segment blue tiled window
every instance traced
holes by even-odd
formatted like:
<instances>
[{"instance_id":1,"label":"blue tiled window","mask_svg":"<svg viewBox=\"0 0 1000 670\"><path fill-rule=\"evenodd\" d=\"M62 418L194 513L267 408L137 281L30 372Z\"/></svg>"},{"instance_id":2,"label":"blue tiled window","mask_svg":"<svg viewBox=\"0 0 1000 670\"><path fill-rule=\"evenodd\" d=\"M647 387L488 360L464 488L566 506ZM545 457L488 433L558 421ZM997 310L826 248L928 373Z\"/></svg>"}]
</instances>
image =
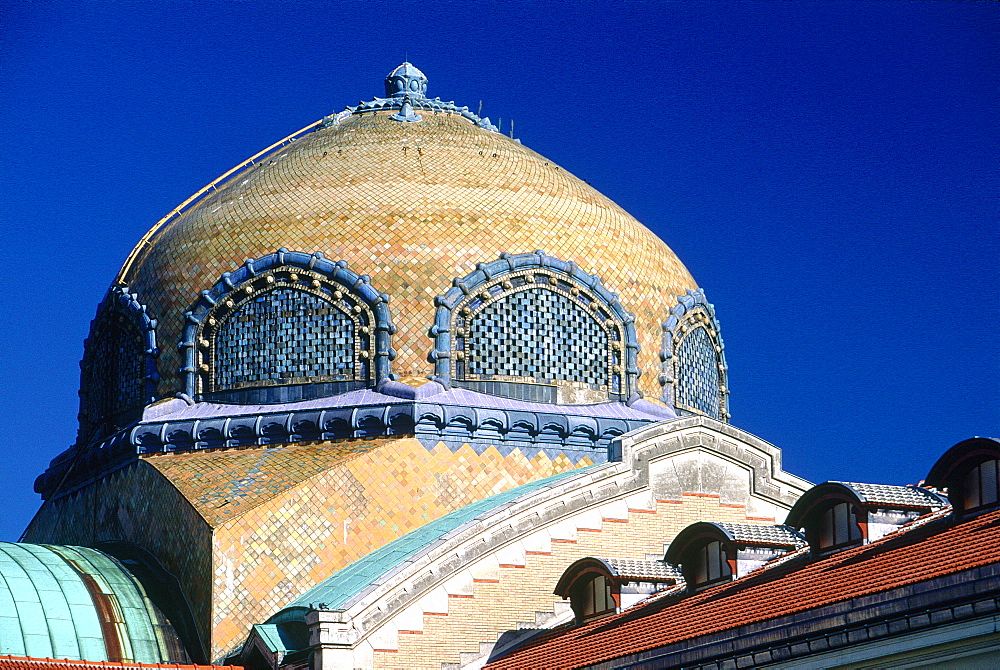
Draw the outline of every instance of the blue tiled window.
<instances>
[{"instance_id":1,"label":"blue tiled window","mask_svg":"<svg viewBox=\"0 0 1000 670\"><path fill-rule=\"evenodd\" d=\"M720 394L721 378L719 366L719 357L711 337L705 328L700 326L694 328L687 333L676 348L677 364L677 405L697 410L718 420L721 416L721 401Z\"/></svg>"},{"instance_id":2,"label":"blue tiled window","mask_svg":"<svg viewBox=\"0 0 1000 670\"><path fill-rule=\"evenodd\" d=\"M216 389L230 389L262 384L293 383L309 380L351 380L355 378L355 324L351 317L337 304L306 291L290 288L278 288L254 297L233 311L221 325L214 339L214 383Z\"/></svg>"},{"instance_id":3,"label":"blue tiled window","mask_svg":"<svg viewBox=\"0 0 1000 670\"><path fill-rule=\"evenodd\" d=\"M543 287L532 287L510 293L486 305L468 320L466 352L468 374L476 378L487 378L499 375L538 381L560 380L600 387L608 386L608 334L595 318L571 298Z\"/></svg>"}]
</instances>

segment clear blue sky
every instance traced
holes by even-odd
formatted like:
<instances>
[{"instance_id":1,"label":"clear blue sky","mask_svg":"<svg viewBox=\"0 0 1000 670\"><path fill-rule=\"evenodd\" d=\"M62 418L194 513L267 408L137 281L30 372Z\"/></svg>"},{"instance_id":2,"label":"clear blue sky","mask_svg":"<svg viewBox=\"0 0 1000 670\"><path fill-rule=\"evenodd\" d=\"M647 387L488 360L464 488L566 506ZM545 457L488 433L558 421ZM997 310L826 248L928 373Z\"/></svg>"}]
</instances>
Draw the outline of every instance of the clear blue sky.
<instances>
[{"instance_id":1,"label":"clear blue sky","mask_svg":"<svg viewBox=\"0 0 1000 670\"><path fill-rule=\"evenodd\" d=\"M0 148L2 152L2 347L0 539L16 539L39 504L32 479L75 438L79 358L95 308L131 247L151 225L198 188L258 150L325 115L381 93L381 79L406 56L430 77L429 93L503 119L524 143L596 186L657 232L679 254L716 306L727 345L733 423L783 448L785 469L814 481L917 482L944 449L969 435L1000 435L997 260L1000 249L1000 4L955 2L544 2L37 2L0 1Z\"/></svg>"}]
</instances>

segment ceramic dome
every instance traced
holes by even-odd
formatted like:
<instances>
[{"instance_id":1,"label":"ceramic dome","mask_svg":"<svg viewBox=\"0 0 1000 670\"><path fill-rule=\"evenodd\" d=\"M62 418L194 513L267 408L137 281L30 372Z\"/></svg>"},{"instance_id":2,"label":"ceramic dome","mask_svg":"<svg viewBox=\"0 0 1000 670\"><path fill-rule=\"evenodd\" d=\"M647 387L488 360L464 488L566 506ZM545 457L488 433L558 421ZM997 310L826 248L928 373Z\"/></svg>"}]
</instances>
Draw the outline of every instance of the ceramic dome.
<instances>
[{"instance_id":1,"label":"ceramic dome","mask_svg":"<svg viewBox=\"0 0 1000 670\"><path fill-rule=\"evenodd\" d=\"M634 314L635 364L622 351L617 363L636 372L630 388L619 388L622 401L636 392L655 398L663 397L664 324L682 296L698 289L690 273L663 241L607 197L556 164L501 133L488 121L459 106L425 97L426 76L406 62L385 78L387 95L328 117L278 148L241 166L160 222L138 243L115 282L121 310L141 317L139 331L102 352L95 345L113 328L99 314L91 333L89 355L113 359L126 349L148 353L145 370L133 363L132 377L145 375L145 383L119 384L115 398L91 401L123 409L187 391L199 397L207 388L189 381L207 366L195 352L209 341L187 327L210 312L247 260L274 259L278 249L335 265L374 296L366 306L371 324L361 316L355 327L376 329L377 311L389 307L385 333L364 341L354 357L371 355L372 363L396 379L428 377L440 369L433 352L441 349L440 333L433 330L443 297L478 268L508 254L518 258L533 254L540 265L562 264L565 300L573 301L587 282L600 287L609 316L617 308L623 341ZM101 395L88 387L86 353L82 403ZM560 289L551 274L532 278ZM575 284L569 278L574 272L584 278ZM375 369L366 372L373 387Z\"/></svg>"}]
</instances>

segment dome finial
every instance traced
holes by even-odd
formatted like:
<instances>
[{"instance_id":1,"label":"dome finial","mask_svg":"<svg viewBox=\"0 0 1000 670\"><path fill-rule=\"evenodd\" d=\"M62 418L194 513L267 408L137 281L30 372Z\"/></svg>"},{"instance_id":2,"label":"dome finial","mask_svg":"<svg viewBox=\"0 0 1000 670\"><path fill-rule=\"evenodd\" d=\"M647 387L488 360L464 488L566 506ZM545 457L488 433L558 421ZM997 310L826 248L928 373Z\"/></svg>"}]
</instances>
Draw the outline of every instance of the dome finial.
<instances>
[{"instance_id":1,"label":"dome finial","mask_svg":"<svg viewBox=\"0 0 1000 670\"><path fill-rule=\"evenodd\" d=\"M385 77L386 98L396 98L407 97L419 99L425 97L428 80L423 73L409 62L404 62Z\"/></svg>"}]
</instances>

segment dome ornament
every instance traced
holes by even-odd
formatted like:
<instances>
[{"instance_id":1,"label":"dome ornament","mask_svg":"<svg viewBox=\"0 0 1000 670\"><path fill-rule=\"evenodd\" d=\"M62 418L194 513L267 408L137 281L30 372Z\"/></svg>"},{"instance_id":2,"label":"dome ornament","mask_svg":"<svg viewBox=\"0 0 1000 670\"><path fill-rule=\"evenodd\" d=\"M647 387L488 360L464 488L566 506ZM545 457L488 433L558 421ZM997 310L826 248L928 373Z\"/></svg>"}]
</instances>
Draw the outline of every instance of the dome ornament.
<instances>
[{"instance_id":1,"label":"dome ornament","mask_svg":"<svg viewBox=\"0 0 1000 670\"><path fill-rule=\"evenodd\" d=\"M390 117L394 120L404 122L417 122L421 120L421 115L414 113L412 101L425 98L427 83L427 78L421 71L408 62L404 62L392 71L384 80L387 99L402 100L400 111Z\"/></svg>"},{"instance_id":2,"label":"dome ornament","mask_svg":"<svg viewBox=\"0 0 1000 670\"><path fill-rule=\"evenodd\" d=\"M404 62L387 75L384 81L387 98L410 98L421 99L425 97L428 79L423 73L409 62Z\"/></svg>"},{"instance_id":3,"label":"dome ornament","mask_svg":"<svg viewBox=\"0 0 1000 670\"><path fill-rule=\"evenodd\" d=\"M427 79L423 73L409 62L404 62L387 75L384 81L386 97L382 98L376 97L369 101L360 101L357 106L349 106L342 112L325 117L319 126L323 128L337 126L351 116L365 113L395 111L389 118L399 122L416 122L422 120L421 113L425 112L435 114L440 113L459 116L486 130L499 133L499 128L492 123L488 117L484 118L470 111L467 106L458 106L453 102L446 102L438 98L430 98L426 97Z\"/></svg>"}]
</instances>

